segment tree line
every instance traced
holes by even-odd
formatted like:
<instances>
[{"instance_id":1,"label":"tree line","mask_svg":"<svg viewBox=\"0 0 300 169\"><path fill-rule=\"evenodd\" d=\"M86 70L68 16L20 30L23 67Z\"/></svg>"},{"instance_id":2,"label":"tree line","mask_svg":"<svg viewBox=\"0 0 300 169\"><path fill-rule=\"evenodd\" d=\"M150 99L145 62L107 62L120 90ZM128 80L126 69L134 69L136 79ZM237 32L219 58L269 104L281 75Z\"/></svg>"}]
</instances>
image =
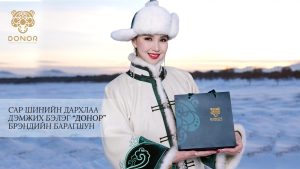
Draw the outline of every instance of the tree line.
<instances>
[{"instance_id":1,"label":"tree line","mask_svg":"<svg viewBox=\"0 0 300 169\"><path fill-rule=\"evenodd\" d=\"M196 71L191 73L194 78L197 79L214 79L218 78L225 79L245 79L249 80L254 79L264 79L264 78L277 80L282 79L289 79L293 78L298 79L300 78L300 70L294 71L289 67L284 67L280 70L282 71L264 72L262 68L257 68L250 71L240 72L235 72L234 69L227 69L219 71L212 71L204 72Z\"/></svg>"},{"instance_id":2,"label":"tree line","mask_svg":"<svg viewBox=\"0 0 300 169\"><path fill-rule=\"evenodd\" d=\"M229 80L230 79L244 79L249 80L260 79L264 79L264 78L277 80L282 79L300 79L300 70L293 71L290 67L283 67L280 71L264 72L263 69L257 68L250 71L240 72L235 72L234 69L227 69L219 71L209 71L205 72L197 71L191 72L192 76L196 79L217 79L217 78ZM112 75L98 75L76 76L54 77L34 77L12 78L0 78L0 84L4 84L11 83L15 84L32 83L41 83L62 82L66 83L79 82L109 82L115 78L120 74L114 74Z\"/></svg>"}]
</instances>

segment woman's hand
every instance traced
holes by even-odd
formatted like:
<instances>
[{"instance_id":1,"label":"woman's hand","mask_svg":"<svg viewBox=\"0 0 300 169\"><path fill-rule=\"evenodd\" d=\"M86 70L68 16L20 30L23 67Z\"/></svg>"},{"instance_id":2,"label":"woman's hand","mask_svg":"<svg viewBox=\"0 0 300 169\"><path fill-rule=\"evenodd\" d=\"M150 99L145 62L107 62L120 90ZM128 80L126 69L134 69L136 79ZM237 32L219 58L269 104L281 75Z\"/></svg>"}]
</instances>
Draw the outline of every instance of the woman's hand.
<instances>
[{"instance_id":1,"label":"woman's hand","mask_svg":"<svg viewBox=\"0 0 300 169\"><path fill-rule=\"evenodd\" d=\"M199 157L209 156L210 155L219 153L223 153L231 155L235 155L241 152L243 148L243 145L241 135L237 132L235 132L235 134L237 146L233 148L227 148L215 150L199 151L179 151L177 152L174 160L172 161L175 163L188 159Z\"/></svg>"},{"instance_id":2,"label":"woman's hand","mask_svg":"<svg viewBox=\"0 0 300 169\"><path fill-rule=\"evenodd\" d=\"M199 157L210 156L208 155L216 154L217 152L217 150L210 150L208 151L179 151L177 152L174 160L172 161L175 163L188 159Z\"/></svg>"},{"instance_id":3,"label":"woman's hand","mask_svg":"<svg viewBox=\"0 0 300 169\"><path fill-rule=\"evenodd\" d=\"M219 153L224 153L230 155L235 155L241 152L243 148L243 145L241 135L237 132L235 132L235 134L237 146L233 148L229 148L219 149L216 151Z\"/></svg>"}]
</instances>

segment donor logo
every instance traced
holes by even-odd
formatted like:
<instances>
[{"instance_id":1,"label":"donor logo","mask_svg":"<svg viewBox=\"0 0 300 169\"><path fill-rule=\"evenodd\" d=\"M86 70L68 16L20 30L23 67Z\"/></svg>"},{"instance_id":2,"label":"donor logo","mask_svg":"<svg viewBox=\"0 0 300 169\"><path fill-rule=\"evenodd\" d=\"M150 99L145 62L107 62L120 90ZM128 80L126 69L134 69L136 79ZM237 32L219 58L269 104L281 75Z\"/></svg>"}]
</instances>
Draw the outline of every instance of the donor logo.
<instances>
[{"instance_id":1,"label":"donor logo","mask_svg":"<svg viewBox=\"0 0 300 169\"><path fill-rule=\"evenodd\" d=\"M8 41L13 42L37 42L38 38L37 36L30 36L25 34L28 30L30 28L34 26L35 24L34 16L35 12L33 10L27 11L18 11L14 10L12 11L11 12L12 16L11 25L16 28L17 28L18 32L22 34L10 36L8 36Z\"/></svg>"},{"instance_id":2,"label":"donor logo","mask_svg":"<svg viewBox=\"0 0 300 169\"><path fill-rule=\"evenodd\" d=\"M210 121L222 121L223 120L221 116L220 118L221 112L221 111L220 107L212 107L214 108L210 108L210 113L212 116L211 118L210 116Z\"/></svg>"}]
</instances>

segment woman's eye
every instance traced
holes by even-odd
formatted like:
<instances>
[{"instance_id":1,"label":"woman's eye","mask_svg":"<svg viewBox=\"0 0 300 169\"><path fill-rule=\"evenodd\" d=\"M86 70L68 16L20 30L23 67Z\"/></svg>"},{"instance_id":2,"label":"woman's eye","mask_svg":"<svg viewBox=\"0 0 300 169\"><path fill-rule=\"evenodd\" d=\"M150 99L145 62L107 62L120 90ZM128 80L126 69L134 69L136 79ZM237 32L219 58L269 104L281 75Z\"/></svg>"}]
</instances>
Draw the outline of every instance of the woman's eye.
<instances>
[{"instance_id":1,"label":"woman's eye","mask_svg":"<svg viewBox=\"0 0 300 169\"><path fill-rule=\"evenodd\" d=\"M144 39L147 41L151 41L153 39L150 37L145 37Z\"/></svg>"},{"instance_id":2,"label":"woman's eye","mask_svg":"<svg viewBox=\"0 0 300 169\"><path fill-rule=\"evenodd\" d=\"M168 40L164 38L159 41L163 42L167 42Z\"/></svg>"}]
</instances>

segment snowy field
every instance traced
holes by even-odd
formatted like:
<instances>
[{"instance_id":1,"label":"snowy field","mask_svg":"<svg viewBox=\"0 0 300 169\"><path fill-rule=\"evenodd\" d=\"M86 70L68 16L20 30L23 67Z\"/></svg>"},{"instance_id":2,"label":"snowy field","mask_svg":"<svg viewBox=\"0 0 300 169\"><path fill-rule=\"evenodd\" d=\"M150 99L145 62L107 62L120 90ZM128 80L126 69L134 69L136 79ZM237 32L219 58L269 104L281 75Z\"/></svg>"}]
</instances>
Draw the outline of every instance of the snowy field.
<instances>
[{"instance_id":1,"label":"snowy field","mask_svg":"<svg viewBox=\"0 0 300 169\"><path fill-rule=\"evenodd\" d=\"M197 82L199 87L202 92L207 92L212 89L219 91L230 91L231 95L235 122L243 124L247 132L247 138L246 151L238 169L282 169L299 168L297 162L300 158L300 80L281 80L277 82L272 80L256 80L251 82L244 80L198 80ZM100 138L0 138L0 169L111 169L108 162L104 156ZM39 84L23 84L19 85L5 84L0 85L0 99L44 98L45 99L53 98L60 99L73 99L102 98L105 83L41 83Z\"/></svg>"}]
</instances>

